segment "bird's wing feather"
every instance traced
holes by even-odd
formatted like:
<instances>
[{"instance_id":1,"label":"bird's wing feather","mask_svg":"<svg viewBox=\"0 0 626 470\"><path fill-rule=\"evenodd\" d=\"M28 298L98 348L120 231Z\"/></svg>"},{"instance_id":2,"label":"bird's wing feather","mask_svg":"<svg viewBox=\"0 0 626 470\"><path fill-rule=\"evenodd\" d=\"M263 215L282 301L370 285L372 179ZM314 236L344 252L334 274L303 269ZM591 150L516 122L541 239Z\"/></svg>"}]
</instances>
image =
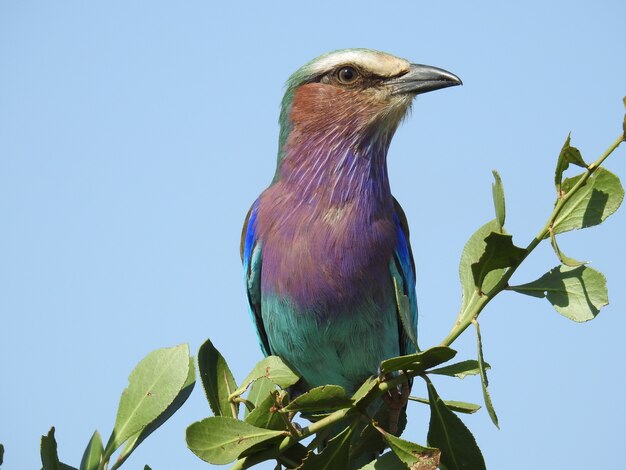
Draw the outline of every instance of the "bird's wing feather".
<instances>
[{"instance_id":1,"label":"bird's wing feather","mask_svg":"<svg viewBox=\"0 0 626 470\"><path fill-rule=\"evenodd\" d=\"M266 333L261 314L261 277L262 255L262 245L256 233L256 221L258 210L258 199L252 206L247 215L243 227L240 248L244 269L245 282L249 307L249 313L257 332L259 343L264 354L267 356L271 354L268 338Z\"/></svg>"},{"instance_id":2,"label":"bird's wing feather","mask_svg":"<svg viewBox=\"0 0 626 470\"><path fill-rule=\"evenodd\" d=\"M395 281L402 293L408 297L409 303L409 313L410 317L408 322L399 321L400 337L400 350L401 354L409 354L416 351L417 346L411 338L416 338L417 328L417 302L415 286L415 264L409 240L409 230L407 220L403 210L397 200L394 197L394 202L396 223L398 227L398 233L393 262L395 266L391 271ZM408 327L411 331L405 331Z\"/></svg>"}]
</instances>

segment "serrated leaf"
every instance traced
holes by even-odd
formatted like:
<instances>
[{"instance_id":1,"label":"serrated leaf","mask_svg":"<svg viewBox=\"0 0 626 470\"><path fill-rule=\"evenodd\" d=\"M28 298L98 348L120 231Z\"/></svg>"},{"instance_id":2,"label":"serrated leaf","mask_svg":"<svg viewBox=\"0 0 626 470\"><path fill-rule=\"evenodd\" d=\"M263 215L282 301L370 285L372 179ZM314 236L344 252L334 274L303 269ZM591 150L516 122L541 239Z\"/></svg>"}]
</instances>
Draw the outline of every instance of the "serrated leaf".
<instances>
[{"instance_id":1,"label":"serrated leaf","mask_svg":"<svg viewBox=\"0 0 626 470\"><path fill-rule=\"evenodd\" d=\"M424 371L430 368L450 360L456 355L456 351L448 347L440 346L435 346L424 351L408 355L391 358L381 362L380 368L381 374L386 374L390 372L405 370L418 371Z\"/></svg>"},{"instance_id":2,"label":"serrated leaf","mask_svg":"<svg viewBox=\"0 0 626 470\"><path fill-rule=\"evenodd\" d=\"M485 277L491 272L497 270L501 270L518 264L527 255L527 250L515 246L512 241L512 236L495 232L491 232L485 239L485 247L478 261L471 264L471 268L474 280L474 285L483 292L489 292L482 288Z\"/></svg>"},{"instance_id":3,"label":"serrated leaf","mask_svg":"<svg viewBox=\"0 0 626 470\"><path fill-rule=\"evenodd\" d=\"M211 341L207 339L200 349L198 355L198 360L200 375L205 393L212 411L215 416L227 416L232 417L233 413L229 399L230 394L237 388L233 375L226 361L219 351L215 348ZM234 404L235 410L238 411L238 404Z\"/></svg>"},{"instance_id":4,"label":"serrated leaf","mask_svg":"<svg viewBox=\"0 0 626 470\"><path fill-rule=\"evenodd\" d=\"M290 402L283 410L287 412L311 412L336 410L350 407L353 403L351 398L347 397L345 391L342 387L335 385L324 385L312 389L300 395Z\"/></svg>"},{"instance_id":5,"label":"serrated leaf","mask_svg":"<svg viewBox=\"0 0 626 470\"><path fill-rule=\"evenodd\" d=\"M249 424L261 428L276 430L285 430L286 426L284 421L275 405L276 399L275 395L277 391L272 394L268 394L266 398L254 408L254 410L247 415L244 421Z\"/></svg>"},{"instance_id":6,"label":"serrated leaf","mask_svg":"<svg viewBox=\"0 0 626 470\"><path fill-rule=\"evenodd\" d=\"M404 331L416 349L419 350L416 334L416 331L410 309L410 304L408 296L404 295L398 284L395 275L393 279L396 297L396 301L400 319L403 327Z\"/></svg>"},{"instance_id":7,"label":"serrated leaf","mask_svg":"<svg viewBox=\"0 0 626 470\"><path fill-rule=\"evenodd\" d=\"M449 400L445 400L444 403L448 409L457 412L468 414L472 414L479 410L481 406L476 404L465 402ZM425 398L410 396L409 400L428 405L430 404L429 399Z\"/></svg>"},{"instance_id":8,"label":"serrated leaf","mask_svg":"<svg viewBox=\"0 0 626 470\"><path fill-rule=\"evenodd\" d=\"M469 310L474 303L480 298L479 292L476 288L474 280L474 276L471 268L472 264L477 263L485 250L486 244L485 239L490 233L499 231L497 220L492 220L481 227L472 235L465 245L461 258L459 268L459 273L462 289L462 302L457 321L465 317L465 312ZM482 288L483 292L489 292L497 283L502 277L504 269L497 269L488 273L485 277L482 283Z\"/></svg>"},{"instance_id":9,"label":"serrated leaf","mask_svg":"<svg viewBox=\"0 0 626 470\"><path fill-rule=\"evenodd\" d=\"M99 466L104 450L101 436L99 432L95 431L90 440L83 454L80 465L80 470L97 470Z\"/></svg>"},{"instance_id":10,"label":"serrated leaf","mask_svg":"<svg viewBox=\"0 0 626 470\"><path fill-rule=\"evenodd\" d=\"M478 361L482 387L484 402L489 415L494 425L499 429L498 419L488 390L488 379L486 370L487 370L486 364L484 360L482 342L479 323L474 321L477 337Z\"/></svg>"},{"instance_id":11,"label":"serrated leaf","mask_svg":"<svg viewBox=\"0 0 626 470\"><path fill-rule=\"evenodd\" d=\"M555 253L560 261L565 265L571 267L575 267L587 264L587 262L583 261L578 261L565 255L560 249L557 243L555 234L551 230L550 237L551 245Z\"/></svg>"},{"instance_id":12,"label":"serrated leaf","mask_svg":"<svg viewBox=\"0 0 626 470\"><path fill-rule=\"evenodd\" d=\"M492 192L495 212L496 214L496 221L499 227L501 232L505 223L506 213L505 202L505 198L503 186L501 178L499 174L496 170L492 171L495 180L492 184Z\"/></svg>"},{"instance_id":13,"label":"serrated leaf","mask_svg":"<svg viewBox=\"0 0 626 470\"><path fill-rule=\"evenodd\" d=\"M579 322L589 321L597 315L602 307L608 304L608 294L606 286L606 280L603 274L587 266L581 266L573 268L561 265L556 267L533 282L517 286L511 286L510 289L520 293L537 297L545 297L559 313L572 320Z\"/></svg>"},{"instance_id":14,"label":"serrated leaf","mask_svg":"<svg viewBox=\"0 0 626 470\"><path fill-rule=\"evenodd\" d=\"M571 133L567 138L559 154L555 171L555 186L560 198L562 189L561 186L563 173L568 169L570 163L587 169L587 165L584 161L580 152L577 148L570 146Z\"/></svg>"},{"instance_id":15,"label":"serrated leaf","mask_svg":"<svg viewBox=\"0 0 626 470\"><path fill-rule=\"evenodd\" d=\"M440 466L441 470L460 470L464 469L479 470L486 470L484 459L474 437L458 416L448 409L437 393L432 383L427 382L431 412L427 441L429 446L441 449L441 457Z\"/></svg>"},{"instance_id":16,"label":"serrated leaf","mask_svg":"<svg viewBox=\"0 0 626 470\"><path fill-rule=\"evenodd\" d=\"M256 380L263 376L282 388L286 388L296 383L300 379L278 356L268 356L258 363L246 378L241 385L232 395L240 395L245 392L249 385Z\"/></svg>"},{"instance_id":17,"label":"serrated leaf","mask_svg":"<svg viewBox=\"0 0 626 470\"><path fill-rule=\"evenodd\" d=\"M318 454L310 452L298 468L298 470L344 470L350 468L350 457L349 453L350 447L350 442L354 428L349 426L333 438L329 440L327 444L322 451Z\"/></svg>"},{"instance_id":18,"label":"serrated leaf","mask_svg":"<svg viewBox=\"0 0 626 470\"><path fill-rule=\"evenodd\" d=\"M474 360L467 360L457 363L453 364L439 368L435 369L429 371L429 374L436 374L440 375L453 376L462 379L469 375L476 375L480 374L479 366L478 361ZM489 364L485 363L486 369L490 368Z\"/></svg>"},{"instance_id":19,"label":"serrated leaf","mask_svg":"<svg viewBox=\"0 0 626 470\"><path fill-rule=\"evenodd\" d=\"M387 443L396 456L409 468L413 470L436 470L439 464L440 457L441 453L439 449L421 446L415 443L397 437L392 434L387 432L380 427L376 426L376 429L380 432Z\"/></svg>"},{"instance_id":20,"label":"serrated leaf","mask_svg":"<svg viewBox=\"0 0 626 470\"><path fill-rule=\"evenodd\" d=\"M186 439L187 445L192 452L204 461L214 464L226 464L232 462L248 449L258 444L271 441L285 435L284 432L259 428L230 417L209 417L188 427L186 431Z\"/></svg>"},{"instance_id":21,"label":"serrated leaf","mask_svg":"<svg viewBox=\"0 0 626 470\"><path fill-rule=\"evenodd\" d=\"M40 454L43 467L43 470L60 470L60 464L57 451L57 443L54 434L56 429L52 426L49 432L46 436L41 436L40 450Z\"/></svg>"},{"instance_id":22,"label":"serrated leaf","mask_svg":"<svg viewBox=\"0 0 626 470\"><path fill-rule=\"evenodd\" d=\"M247 397L247 401L251 403L255 407L266 400L270 395L270 393L276 390L276 385L270 380L263 377L258 379L252 383ZM244 414L244 418L248 416L250 412L246 406Z\"/></svg>"},{"instance_id":23,"label":"serrated leaf","mask_svg":"<svg viewBox=\"0 0 626 470\"><path fill-rule=\"evenodd\" d=\"M129 385L123 392L120 400L114 429L105 449L105 455L109 456L126 441L134 435L140 432L166 410L174 400L182 388L188 376L189 362L189 350L188 345L184 344L175 347L159 349L150 353L134 368L129 377Z\"/></svg>"},{"instance_id":24,"label":"serrated leaf","mask_svg":"<svg viewBox=\"0 0 626 470\"><path fill-rule=\"evenodd\" d=\"M564 204L553 222L552 229L555 234L598 225L618 209L624 199L624 190L618 177L604 168L598 168L588 179L585 185L581 186ZM564 180L562 186L562 191L567 195L583 175L578 176Z\"/></svg>"},{"instance_id":25,"label":"serrated leaf","mask_svg":"<svg viewBox=\"0 0 626 470\"><path fill-rule=\"evenodd\" d=\"M116 464L120 466L148 436L163 424L185 403L194 388L196 379L195 374L195 366L193 357L189 357L188 362L188 370L186 380L178 394L171 404L154 420L139 432L128 439L123 449L118 456Z\"/></svg>"},{"instance_id":26,"label":"serrated leaf","mask_svg":"<svg viewBox=\"0 0 626 470\"><path fill-rule=\"evenodd\" d=\"M56 440L54 436L55 429L53 426L46 437L42 435L40 447L40 454L42 462L42 466L43 470L78 470L74 467L60 462L58 457Z\"/></svg>"}]
</instances>

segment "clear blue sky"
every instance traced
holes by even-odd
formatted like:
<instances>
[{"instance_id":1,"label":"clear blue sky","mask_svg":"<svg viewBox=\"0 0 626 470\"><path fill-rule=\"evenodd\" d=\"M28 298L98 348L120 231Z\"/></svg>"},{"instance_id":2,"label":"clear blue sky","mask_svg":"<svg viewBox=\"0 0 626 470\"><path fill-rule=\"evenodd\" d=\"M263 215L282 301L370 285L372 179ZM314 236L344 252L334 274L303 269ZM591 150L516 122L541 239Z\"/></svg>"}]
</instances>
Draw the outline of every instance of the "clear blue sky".
<instances>
[{"instance_id":1,"label":"clear blue sky","mask_svg":"<svg viewBox=\"0 0 626 470\"><path fill-rule=\"evenodd\" d=\"M194 353L208 336L214 340L240 380L261 356L247 313L238 250L241 225L248 207L273 176L277 139L277 118L284 80L299 66L325 51L347 47L369 47L447 69L463 78L465 86L423 95L398 133L390 151L390 181L410 220L417 269L421 344L436 345L450 329L459 305L458 261L464 242L475 229L491 218L491 169L500 170L508 199L508 227L518 245L525 245L543 224L552 206L554 160L569 130L586 159L593 160L619 135L626 81L626 2L618 0L590 2L407 2L381 3L317 1L306 7L292 2L256 2L244 7L239 2L0 2L0 440L6 447L4 470L39 469L39 437L55 424L61 459L76 466L94 428L109 436L119 399L132 367L151 350L188 341ZM589 260L608 277L611 304L592 323L575 324L557 314L545 300L504 294L481 317L486 359L492 364L491 393L502 424L500 432L492 426L485 411L463 419L473 431L491 469L561 469L612 468L626 458L624 449L626 329L625 253L626 209L599 227L562 236L560 245L572 257ZM185 448L184 428L210 413L199 385L179 414L147 440L127 463L127 468L199 469L208 467ZM443 398L482 402L478 379L440 379L436 383ZM558 263L546 246L513 279L518 283L530 281ZM426 408L417 404L411 407L409 438L425 442ZM474 334L470 332L455 344L461 358L475 358ZM609 160L608 167L626 179L626 147Z\"/></svg>"}]
</instances>

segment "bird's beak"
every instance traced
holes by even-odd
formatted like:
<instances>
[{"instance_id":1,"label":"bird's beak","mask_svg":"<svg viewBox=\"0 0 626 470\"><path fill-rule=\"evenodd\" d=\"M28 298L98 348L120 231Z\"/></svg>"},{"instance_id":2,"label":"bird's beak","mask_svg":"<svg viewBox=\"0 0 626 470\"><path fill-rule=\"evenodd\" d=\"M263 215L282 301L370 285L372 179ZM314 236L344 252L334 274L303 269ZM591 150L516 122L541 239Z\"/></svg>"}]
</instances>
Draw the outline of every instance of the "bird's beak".
<instances>
[{"instance_id":1,"label":"bird's beak","mask_svg":"<svg viewBox=\"0 0 626 470\"><path fill-rule=\"evenodd\" d=\"M461 79L457 76L445 70L435 67L418 64L411 64L408 72L401 76L392 78L386 81L385 84L390 87L392 94L421 94L439 89L453 86L462 85Z\"/></svg>"}]
</instances>

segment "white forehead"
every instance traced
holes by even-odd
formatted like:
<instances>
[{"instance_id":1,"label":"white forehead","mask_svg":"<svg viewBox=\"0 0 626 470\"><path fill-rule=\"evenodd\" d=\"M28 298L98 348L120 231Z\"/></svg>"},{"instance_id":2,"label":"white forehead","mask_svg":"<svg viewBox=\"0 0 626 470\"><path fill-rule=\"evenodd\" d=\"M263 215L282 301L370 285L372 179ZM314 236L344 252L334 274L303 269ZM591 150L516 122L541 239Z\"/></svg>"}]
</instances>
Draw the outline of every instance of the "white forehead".
<instances>
[{"instance_id":1,"label":"white forehead","mask_svg":"<svg viewBox=\"0 0 626 470\"><path fill-rule=\"evenodd\" d=\"M323 73L333 69L341 65L353 65L369 71L378 76L387 77L395 76L407 71L411 64L405 60L392 55L377 51L364 49L348 49L333 52L323 55L311 62L307 68L309 73L314 74Z\"/></svg>"}]
</instances>

